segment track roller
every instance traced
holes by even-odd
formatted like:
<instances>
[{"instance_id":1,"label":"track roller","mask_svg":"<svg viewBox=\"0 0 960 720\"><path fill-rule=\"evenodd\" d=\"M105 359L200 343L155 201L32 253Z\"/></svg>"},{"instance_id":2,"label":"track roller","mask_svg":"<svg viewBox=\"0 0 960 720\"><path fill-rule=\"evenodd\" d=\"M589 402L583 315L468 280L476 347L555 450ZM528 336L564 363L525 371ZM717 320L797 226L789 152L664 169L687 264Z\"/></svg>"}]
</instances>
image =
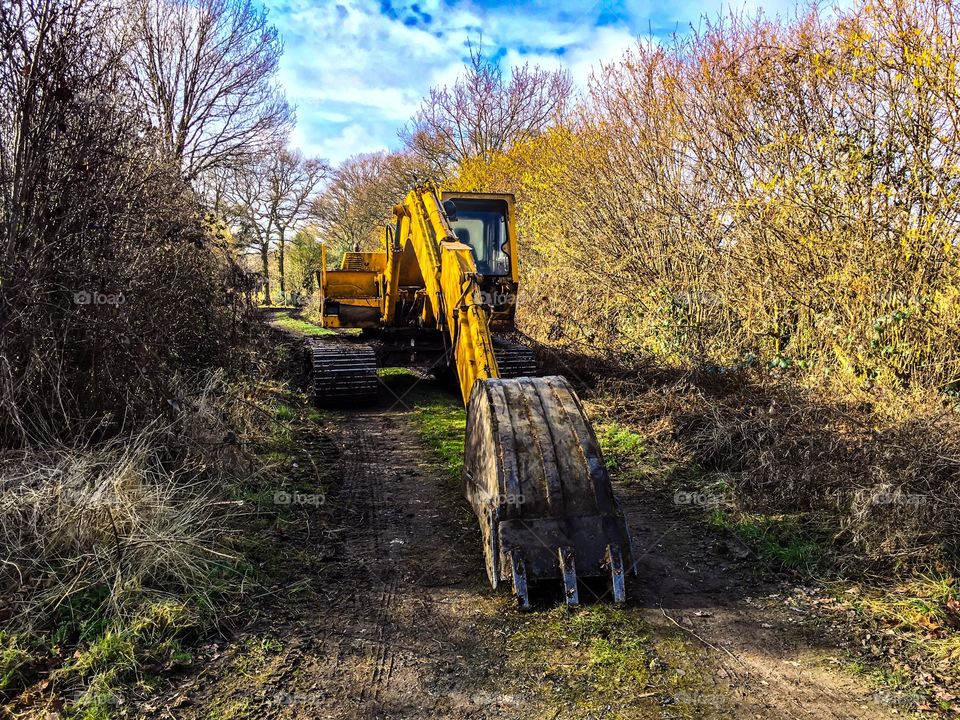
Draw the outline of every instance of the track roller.
<instances>
[{"instance_id":1,"label":"track roller","mask_svg":"<svg viewBox=\"0 0 960 720\"><path fill-rule=\"evenodd\" d=\"M626 598L624 562L631 563L630 541L625 521L614 496L607 471L594 433L575 394L565 377L554 376L539 378L497 379L480 380L475 384L468 406L463 491L480 520L489 582L495 588L509 581L521 607L529 607L528 585L543 580L562 580L566 602L573 605L579 604L578 578L609 577L612 600L623 603Z\"/></svg>"},{"instance_id":2,"label":"track roller","mask_svg":"<svg viewBox=\"0 0 960 720\"><path fill-rule=\"evenodd\" d=\"M366 404L375 401L379 384L376 358L373 348L368 345L334 340L311 340L305 358L309 379L310 392L316 403L322 405Z\"/></svg>"}]
</instances>

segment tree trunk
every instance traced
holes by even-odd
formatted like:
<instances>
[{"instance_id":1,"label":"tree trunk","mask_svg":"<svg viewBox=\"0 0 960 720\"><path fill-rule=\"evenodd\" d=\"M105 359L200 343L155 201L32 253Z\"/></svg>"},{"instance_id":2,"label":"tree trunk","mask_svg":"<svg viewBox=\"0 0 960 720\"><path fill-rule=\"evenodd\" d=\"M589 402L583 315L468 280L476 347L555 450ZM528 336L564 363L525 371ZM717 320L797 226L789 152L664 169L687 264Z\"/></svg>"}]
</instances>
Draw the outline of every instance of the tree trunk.
<instances>
[{"instance_id":1,"label":"tree trunk","mask_svg":"<svg viewBox=\"0 0 960 720\"><path fill-rule=\"evenodd\" d=\"M261 247L262 270L264 279L264 304L268 305L271 304L271 295L269 273L269 243L264 243Z\"/></svg>"},{"instance_id":2,"label":"tree trunk","mask_svg":"<svg viewBox=\"0 0 960 720\"><path fill-rule=\"evenodd\" d=\"M281 304L286 304L285 279L285 227L281 227L279 233L278 256L279 285L280 293L280 298Z\"/></svg>"}]
</instances>

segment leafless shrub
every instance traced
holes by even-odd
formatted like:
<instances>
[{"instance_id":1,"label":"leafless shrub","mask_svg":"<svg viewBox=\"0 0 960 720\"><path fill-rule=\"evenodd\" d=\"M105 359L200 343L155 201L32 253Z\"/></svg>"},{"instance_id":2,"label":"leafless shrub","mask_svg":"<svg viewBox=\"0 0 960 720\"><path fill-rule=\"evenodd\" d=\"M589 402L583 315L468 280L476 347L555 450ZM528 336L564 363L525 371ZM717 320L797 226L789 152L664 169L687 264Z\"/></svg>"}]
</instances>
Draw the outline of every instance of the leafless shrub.
<instances>
[{"instance_id":1,"label":"leafless shrub","mask_svg":"<svg viewBox=\"0 0 960 720\"><path fill-rule=\"evenodd\" d=\"M104 437L157 415L170 397L169 379L176 371L229 362L247 326L247 308L238 285L238 269L193 189L181 179L179 164L165 154L126 84L126 36L119 30L122 16L112 4L87 0L73 4L23 1L0 15L0 255L0 444L23 445L41 437Z\"/></svg>"},{"instance_id":2,"label":"leafless shrub","mask_svg":"<svg viewBox=\"0 0 960 720\"><path fill-rule=\"evenodd\" d=\"M610 393L604 402L646 427L662 451L681 465L730 475L743 505L773 512L826 512L843 522L844 538L873 558L924 549L955 563L960 554L954 523L960 489L957 400L960 380L960 226L958 213L960 60L955 4L950 0L881 0L828 10L813 4L786 18L730 13L668 42L640 42L620 59L597 70L586 100L546 131L480 159L458 161L456 184L463 189L509 190L517 193L523 288L518 304L519 327L544 343L628 365L637 358L675 371L678 378Z\"/></svg>"},{"instance_id":3,"label":"leafless shrub","mask_svg":"<svg viewBox=\"0 0 960 720\"><path fill-rule=\"evenodd\" d=\"M960 416L935 400L913 400L910 415L881 419L863 404L827 402L811 391L751 383L743 375L713 384L692 374L676 379L644 373L639 381L611 380L601 385L604 411L639 428L662 459L696 474L723 475L734 491L738 508L753 512L806 512L815 516L832 517L848 548L877 563L923 558L953 562L960 545L955 519L960 509Z\"/></svg>"}]
</instances>

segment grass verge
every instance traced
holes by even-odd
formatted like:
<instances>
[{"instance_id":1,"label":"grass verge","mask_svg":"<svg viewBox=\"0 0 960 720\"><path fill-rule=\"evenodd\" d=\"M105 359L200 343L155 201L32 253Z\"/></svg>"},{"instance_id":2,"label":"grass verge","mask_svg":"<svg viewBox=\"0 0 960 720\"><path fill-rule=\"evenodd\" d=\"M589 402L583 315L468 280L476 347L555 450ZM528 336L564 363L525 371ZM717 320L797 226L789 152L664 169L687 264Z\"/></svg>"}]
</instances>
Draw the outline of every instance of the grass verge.
<instances>
[{"instance_id":1,"label":"grass verge","mask_svg":"<svg viewBox=\"0 0 960 720\"><path fill-rule=\"evenodd\" d=\"M271 320L273 324L283 329L309 337L319 337L335 335L336 333L332 330L301 319L288 316L282 316Z\"/></svg>"},{"instance_id":2,"label":"grass verge","mask_svg":"<svg viewBox=\"0 0 960 720\"><path fill-rule=\"evenodd\" d=\"M199 400L183 395L186 409L173 430L165 430L155 443L124 442L116 458L110 448L36 456L31 466L0 465L5 474L29 472L34 481L20 488L8 482L0 499L0 514L9 547L23 548L18 564L26 579L39 578L35 593L22 584L16 594L4 594L0 608L20 611L4 619L0 647L0 718L53 708L66 720L107 720L152 694L158 675L194 662L194 648L222 627L235 625L248 610L247 592L268 585L284 563L277 561L273 534L299 532L300 515L321 512L327 496L319 468L310 462L322 449L299 452L299 427L324 422L320 414L280 383L261 383L240 388L206 387ZM168 460L146 451L154 446L189 448L175 473ZM23 525L29 516L55 524L61 516L74 519L67 543L57 526ZM311 552L288 560L299 568L323 555L315 544ZM23 515L24 502L56 511ZM303 590L290 583L290 594ZM16 529L19 546L10 540ZM243 417L232 415L240 407Z\"/></svg>"}]
</instances>

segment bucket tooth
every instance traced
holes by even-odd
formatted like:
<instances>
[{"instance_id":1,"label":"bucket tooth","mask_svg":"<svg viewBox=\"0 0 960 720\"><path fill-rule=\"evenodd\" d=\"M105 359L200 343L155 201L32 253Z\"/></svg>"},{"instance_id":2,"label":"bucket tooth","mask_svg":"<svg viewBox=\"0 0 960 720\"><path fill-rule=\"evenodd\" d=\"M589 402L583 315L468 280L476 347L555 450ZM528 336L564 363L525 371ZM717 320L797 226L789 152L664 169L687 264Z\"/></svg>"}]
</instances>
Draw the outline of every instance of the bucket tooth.
<instances>
[{"instance_id":1,"label":"bucket tooth","mask_svg":"<svg viewBox=\"0 0 960 720\"><path fill-rule=\"evenodd\" d=\"M559 561L564 583L564 592L566 601L568 605L574 606L579 604L575 559L573 549L567 546L558 548Z\"/></svg>"},{"instance_id":2,"label":"bucket tooth","mask_svg":"<svg viewBox=\"0 0 960 720\"><path fill-rule=\"evenodd\" d=\"M521 609L530 609L525 562L522 555L515 550L510 553L510 559L513 585L514 593L517 598Z\"/></svg>"},{"instance_id":3,"label":"bucket tooth","mask_svg":"<svg viewBox=\"0 0 960 720\"><path fill-rule=\"evenodd\" d=\"M611 573L612 586L614 602L620 604L624 603L626 599L625 582L622 553L620 547L614 544L608 544L606 550L606 563Z\"/></svg>"}]
</instances>

